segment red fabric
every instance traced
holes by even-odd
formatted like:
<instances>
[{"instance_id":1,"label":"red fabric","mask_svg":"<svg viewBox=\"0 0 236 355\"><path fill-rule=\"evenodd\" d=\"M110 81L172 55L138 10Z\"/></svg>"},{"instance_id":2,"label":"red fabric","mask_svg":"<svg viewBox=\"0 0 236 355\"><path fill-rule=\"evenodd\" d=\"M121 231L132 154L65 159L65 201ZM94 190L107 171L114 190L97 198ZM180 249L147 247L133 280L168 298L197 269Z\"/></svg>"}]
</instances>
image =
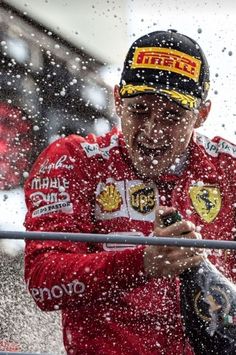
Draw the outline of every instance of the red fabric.
<instances>
[{"instance_id":1,"label":"red fabric","mask_svg":"<svg viewBox=\"0 0 236 355\"><path fill-rule=\"evenodd\" d=\"M0 190L2 190L16 187L20 185L22 177L22 173L25 171L27 172L29 168L30 158L31 152L33 148L32 125L30 121L24 116L22 111L5 103L0 103L0 170L1 174L0 183Z\"/></svg>"},{"instance_id":2,"label":"red fabric","mask_svg":"<svg viewBox=\"0 0 236 355\"><path fill-rule=\"evenodd\" d=\"M0 351L9 352L20 352L21 349L20 348L19 344L13 343L14 342L9 342L4 340L0 340Z\"/></svg>"},{"instance_id":3,"label":"red fabric","mask_svg":"<svg viewBox=\"0 0 236 355\"><path fill-rule=\"evenodd\" d=\"M71 354L136 355L170 355L193 354L185 339L180 317L179 306L178 279L161 278L157 280L147 279L143 273L143 246L113 250L107 245L100 244L51 241L28 241L26 245L25 262L25 276L30 292L40 308L46 311L62 309L64 341L67 352ZM153 231L153 223L152 214L155 210L152 204L152 190L144 189L142 184L149 187L148 182L141 181L131 167L121 133L114 129L104 137L97 138L91 135L86 139L73 135L55 142L42 153L35 164L25 186L26 201L28 208L25 224L27 230L106 233L115 232L140 232L147 236ZM181 176L164 176L156 183L160 200L164 203L177 207L181 214L201 227L203 238L232 239L235 226L235 176L235 160L229 153L235 152L220 153L215 157L208 155L198 137L198 144L192 140L190 165ZM212 223L207 223L194 211L188 191L194 180L220 187L222 204L219 214ZM213 255L212 260L229 276L235 277L232 270L235 266L235 254ZM192 210L191 216L186 212Z\"/></svg>"}]
</instances>

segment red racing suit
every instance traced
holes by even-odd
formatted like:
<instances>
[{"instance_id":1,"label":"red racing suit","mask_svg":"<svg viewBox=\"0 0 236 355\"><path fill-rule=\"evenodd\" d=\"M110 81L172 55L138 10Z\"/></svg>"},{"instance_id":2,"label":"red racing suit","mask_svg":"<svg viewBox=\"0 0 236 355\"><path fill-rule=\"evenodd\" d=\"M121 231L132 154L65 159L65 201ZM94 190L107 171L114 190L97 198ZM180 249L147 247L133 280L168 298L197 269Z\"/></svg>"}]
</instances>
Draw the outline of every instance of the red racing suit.
<instances>
[{"instance_id":1,"label":"red racing suit","mask_svg":"<svg viewBox=\"0 0 236 355\"><path fill-rule=\"evenodd\" d=\"M74 135L58 140L50 145L38 158L25 185L26 202L28 209L25 222L26 230L95 233L111 233L115 232L148 236L152 233L156 207L158 203L175 206L185 218L194 222L204 238L230 240L234 238L235 230L235 208L236 146L220 138L216 138L212 141L198 134L194 134L190 146L189 166L179 176L169 175L161 177L159 181L142 181L132 168L122 135L116 128L102 137L89 136L85 138ZM62 310L63 331L65 348L69 354L136 355L171 355L192 354L191 350L186 345L180 314L178 284L178 278L161 278L157 280L145 276L143 265L144 246L121 245L44 240L46 241L27 241L25 255L25 276L29 290L38 306L44 311ZM211 260L229 277L235 279L235 253L212 251Z\"/></svg>"}]
</instances>

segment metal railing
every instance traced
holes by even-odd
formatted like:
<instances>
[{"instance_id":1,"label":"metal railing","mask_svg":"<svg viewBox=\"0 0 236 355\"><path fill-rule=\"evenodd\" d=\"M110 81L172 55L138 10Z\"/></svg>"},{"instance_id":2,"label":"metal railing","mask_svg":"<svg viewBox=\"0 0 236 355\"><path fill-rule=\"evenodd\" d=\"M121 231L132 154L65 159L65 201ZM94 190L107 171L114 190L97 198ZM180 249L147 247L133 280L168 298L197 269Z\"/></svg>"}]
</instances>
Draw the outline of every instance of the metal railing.
<instances>
[{"instance_id":1,"label":"metal railing","mask_svg":"<svg viewBox=\"0 0 236 355\"><path fill-rule=\"evenodd\" d=\"M182 237L181 238L153 236L154 237L134 236L130 235L112 234L75 233L53 232L34 232L26 231L28 232L14 231L0 231L0 239L12 239L35 240L53 240L68 241L81 242L104 243L117 243L139 245L163 245L170 246L199 248L214 249L229 249L236 250L236 241L217 240L201 239L190 239Z\"/></svg>"}]
</instances>

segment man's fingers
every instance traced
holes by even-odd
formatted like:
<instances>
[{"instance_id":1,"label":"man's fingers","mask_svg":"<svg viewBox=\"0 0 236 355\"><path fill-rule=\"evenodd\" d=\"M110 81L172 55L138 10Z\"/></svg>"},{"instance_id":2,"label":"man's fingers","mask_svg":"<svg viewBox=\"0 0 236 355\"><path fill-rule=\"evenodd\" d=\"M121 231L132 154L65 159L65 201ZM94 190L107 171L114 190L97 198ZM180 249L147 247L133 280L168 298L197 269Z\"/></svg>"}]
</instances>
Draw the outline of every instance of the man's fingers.
<instances>
[{"instance_id":1,"label":"man's fingers","mask_svg":"<svg viewBox=\"0 0 236 355\"><path fill-rule=\"evenodd\" d=\"M161 206L160 205L156 212L156 216L154 226L154 230L157 226L158 227L162 228L163 226L162 217L175 212L177 210L173 207Z\"/></svg>"},{"instance_id":2,"label":"man's fingers","mask_svg":"<svg viewBox=\"0 0 236 355\"><path fill-rule=\"evenodd\" d=\"M186 233L190 233L195 230L195 225L190 221L183 220L183 221L176 222L176 223L165 228L165 231L166 235L174 236L175 235L186 237Z\"/></svg>"},{"instance_id":3,"label":"man's fingers","mask_svg":"<svg viewBox=\"0 0 236 355\"><path fill-rule=\"evenodd\" d=\"M200 256L205 254L204 253L203 249L200 250L196 248L179 248L179 250L176 250L176 249L169 254L169 258L174 262L182 261L184 259L191 258L196 255Z\"/></svg>"},{"instance_id":4,"label":"man's fingers","mask_svg":"<svg viewBox=\"0 0 236 355\"><path fill-rule=\"evenodd\" d=\"M180 275L182 273L189 268L199 265L199 264L205 259L201 256L195 255L197 256L192 256L194 257L184 259L178 262L166 264L165 266L167 267L163 268L163 276L172 277Z\"/></svg>"},{"instance_id":5,"label":"man's fingers","mask_svg":"<svg viewBox=\"0 0 236 355\"><path fill-rule=\"evenodd\" d=\"M177 268L179 268L179 271L182 272L185 270L194 266L196 266L203 261L203 257L198 255L195 255L194 257L188 258L184 260L179 263L178 264Z\"/></svg>"}]
</instances>

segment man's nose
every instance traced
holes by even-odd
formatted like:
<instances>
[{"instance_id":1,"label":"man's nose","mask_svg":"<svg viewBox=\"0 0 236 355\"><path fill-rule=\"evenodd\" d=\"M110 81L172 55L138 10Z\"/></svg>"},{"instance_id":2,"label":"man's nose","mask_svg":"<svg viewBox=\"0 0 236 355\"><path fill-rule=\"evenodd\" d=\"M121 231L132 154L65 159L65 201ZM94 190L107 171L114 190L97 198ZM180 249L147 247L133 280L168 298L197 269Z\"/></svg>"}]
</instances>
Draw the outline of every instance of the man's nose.
<instances>
[{"instance_id":1,"label":"man's nose","mask_svg":"<svg viewBox=\"0 0 236 355\"><path fill-rule=\"evenodd\" d=\"M146 135L154 137L152 136L158 135L158 132L162 130L160 119L160 118L159 114L154 113L153 115L152 113L144 123L143 125L143 129Z\"/></svg>"}]
</instances>

